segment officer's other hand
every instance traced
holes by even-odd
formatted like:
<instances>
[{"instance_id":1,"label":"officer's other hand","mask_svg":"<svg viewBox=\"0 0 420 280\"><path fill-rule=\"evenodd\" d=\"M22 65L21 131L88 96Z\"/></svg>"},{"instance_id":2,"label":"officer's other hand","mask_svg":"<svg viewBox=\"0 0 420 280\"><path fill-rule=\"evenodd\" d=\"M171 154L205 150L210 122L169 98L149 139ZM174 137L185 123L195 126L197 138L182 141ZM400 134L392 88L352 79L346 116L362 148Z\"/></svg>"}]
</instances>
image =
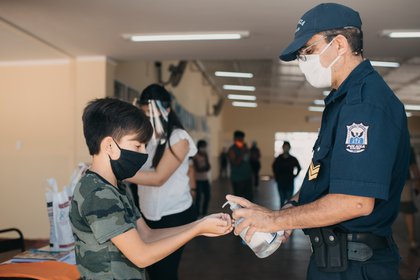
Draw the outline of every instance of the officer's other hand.
<instances>
[{"instance_id":1,"label":"officer's other hand","mask_svg":"<svg viewBox=\"0 0 420 280\"><path fill-rule=\"evenodd\" d=\"M244 198L237 196L231 195L227 194L229 195L226 195L226 200L233 202L240 205L241 206L245 208L251 207L252 205L256 205L254 204L248 200Z\"/></svg>"}]
</instances>

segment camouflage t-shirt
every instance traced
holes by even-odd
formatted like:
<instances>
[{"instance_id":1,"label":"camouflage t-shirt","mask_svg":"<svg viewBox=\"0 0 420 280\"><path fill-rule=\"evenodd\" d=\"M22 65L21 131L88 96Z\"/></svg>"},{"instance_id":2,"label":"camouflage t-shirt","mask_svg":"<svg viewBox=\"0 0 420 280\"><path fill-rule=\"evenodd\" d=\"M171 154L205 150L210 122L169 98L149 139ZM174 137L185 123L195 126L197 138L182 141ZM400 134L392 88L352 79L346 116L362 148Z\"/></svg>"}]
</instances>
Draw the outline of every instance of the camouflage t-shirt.
<instances>
[{"instance_id":1,"label":"camouflage t-shirt","mask_svg":"<svg viewBox=\"0 0 420 280\"><path fill-rule=\"evenodd\" d=\"M137 267L127 258L122 253L111 241L111 238L115 237L133 228L136 228L136 222L141 216L134 204L131 194L122 187L116 188L99 175L89 170L81 179L77 185L74 192L74 197L71 205L70 216L75 242L76 261L78 269L83 279L145 279L145 273L143 269Z\"/></svg>"}]
</instances>

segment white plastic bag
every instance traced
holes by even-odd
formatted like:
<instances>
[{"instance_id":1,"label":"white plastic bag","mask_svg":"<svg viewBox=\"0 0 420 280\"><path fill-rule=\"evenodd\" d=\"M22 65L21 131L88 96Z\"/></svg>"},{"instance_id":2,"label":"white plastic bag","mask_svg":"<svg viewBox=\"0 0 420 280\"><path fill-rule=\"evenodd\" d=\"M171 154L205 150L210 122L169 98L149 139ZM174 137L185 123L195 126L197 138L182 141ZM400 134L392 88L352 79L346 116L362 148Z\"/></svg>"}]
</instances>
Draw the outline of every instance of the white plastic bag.
<instances>
[{"instance_id":1,"label":"white plastic bag","mask_svg":"<svg viewBox=\"0 0 420 280\"><path fill-rule=\"evenodd\" d=\"M77 167L71 175L70 184L64 187L60 193L58 190L58 185L55 178L51 178L47 180L48 184L50 187L45 194L50 225L50 249L59 251L64 250L71 250L74 246L74 240L69 217L69 212L75 186L88 168L88 165L84 163L79 163Z\"/></svg>"}]
</instances>

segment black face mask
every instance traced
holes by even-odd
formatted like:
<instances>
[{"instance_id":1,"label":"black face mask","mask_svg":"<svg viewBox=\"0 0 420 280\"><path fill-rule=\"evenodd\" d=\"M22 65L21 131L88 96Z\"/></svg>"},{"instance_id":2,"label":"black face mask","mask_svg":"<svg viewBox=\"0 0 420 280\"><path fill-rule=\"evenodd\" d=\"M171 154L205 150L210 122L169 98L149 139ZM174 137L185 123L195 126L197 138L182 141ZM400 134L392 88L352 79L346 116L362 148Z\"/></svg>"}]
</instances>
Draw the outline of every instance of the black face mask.
<instances>
[{"instance_id":1,"label":"black face mask","mask_svg":"<svg viewBox=\"0 0 420 280\"><path fill-rule=\"evenodd\" d=\"M148 154L144 153L136 152L120 148L114 139L114 141L120 150L120 156L118 159L114 160L110 158L111 167L114 174L118 180L122 180L133 177L137 173L147 160Z\"/></svg>"}]
</instances>

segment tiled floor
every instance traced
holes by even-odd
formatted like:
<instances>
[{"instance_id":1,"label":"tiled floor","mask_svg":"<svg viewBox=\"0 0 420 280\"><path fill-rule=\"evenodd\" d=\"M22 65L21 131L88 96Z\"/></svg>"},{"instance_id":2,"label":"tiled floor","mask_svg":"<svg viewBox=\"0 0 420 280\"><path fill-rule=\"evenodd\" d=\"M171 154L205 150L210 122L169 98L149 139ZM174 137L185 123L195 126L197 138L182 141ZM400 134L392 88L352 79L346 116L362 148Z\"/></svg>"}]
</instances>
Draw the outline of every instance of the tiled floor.
<instances>
[{"instance_id":1,"label":"tiled floor","mask_svg":"<svg viewBox=\"0 0 420 280\"><path fill-rule=\"evenodd\" d=\"M272 255L264 259L257 258L249 248L241 244L240 238L232 234L218 238L210 238L200 237L193 240L186 246L180 268L180 280L212 280L216 279L231 280L248 280L256 279L260 280L283 279L306 279L306 269L311 252L308 238L298 229L288 243L284 244ZM420 252L417 256L409 253L404 224L400 215L394 225L394 237L399 246L402 259L400 273L403 280L415 279L416 270L420 267ZM274 183L271 181L262 183L256 191L256 202L272 209L279 209L278 196ZM210 205L210 213L219 212L224 201L225 194L230 192L231 188L228 180L212 183L212 199ZM420 223L420 215L416 215L418 226ZM420 230L417 230L418 240L420 240ZM416 203L420 208L420 200Z\"/></svg>"}]
</instances>

